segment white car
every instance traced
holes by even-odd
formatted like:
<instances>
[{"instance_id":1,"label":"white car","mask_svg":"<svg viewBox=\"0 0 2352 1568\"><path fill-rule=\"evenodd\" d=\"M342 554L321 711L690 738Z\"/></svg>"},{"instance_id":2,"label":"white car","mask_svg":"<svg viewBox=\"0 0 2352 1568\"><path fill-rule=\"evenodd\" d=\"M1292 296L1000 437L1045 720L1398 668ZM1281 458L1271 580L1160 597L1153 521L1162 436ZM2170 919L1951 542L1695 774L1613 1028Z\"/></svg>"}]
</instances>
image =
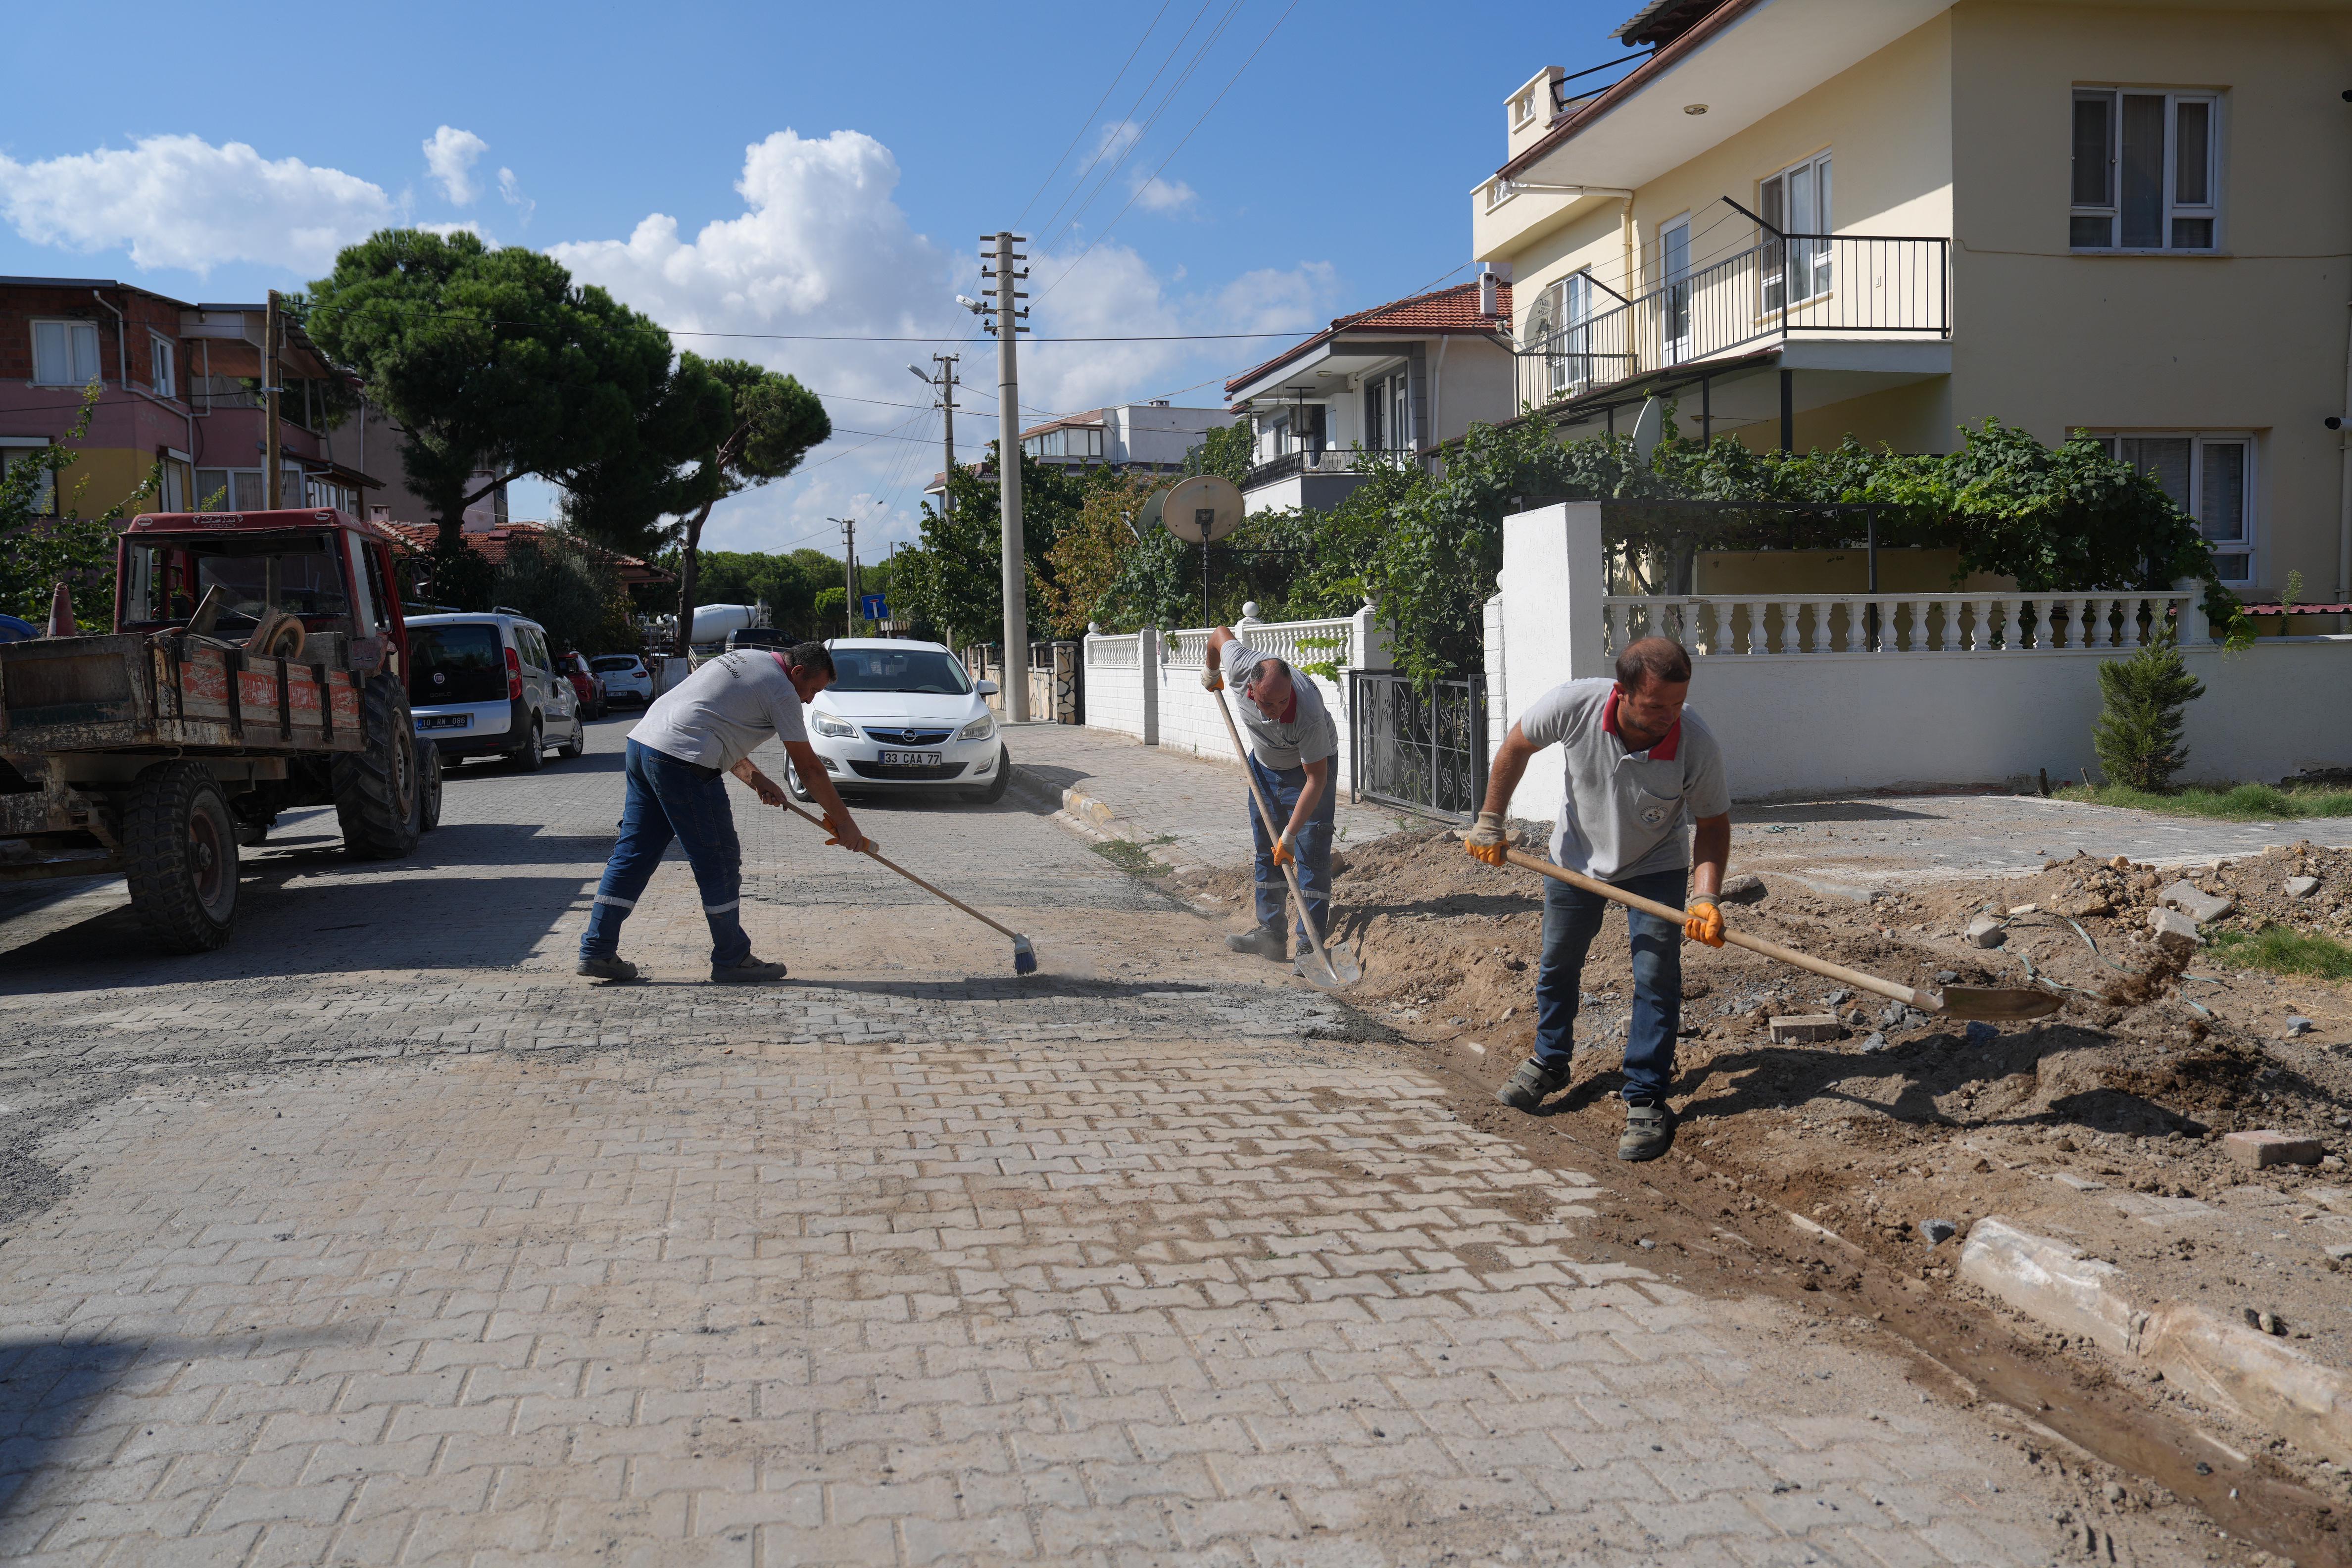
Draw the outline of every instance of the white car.
<instances>
[{"instance_id":1,"label":"white car","mask_svg":"<svg viewBox=\"0 0 2352 1568\"><path fill-rule=\"evenodd\" d=\"M971 680L958 658L942 644L899 639L839 639L827 642L835 668L835 682L806 707L810 740L836 788L845 790L953 791L976 801L993 802L1004 792L1012 763L986 698L997 689L994 682ZM794 795L806 801L809 793L795 773L786 780Z\"/></svg>"},{"instance_id":2,"label":"white car","mask_svg":"<svg viewBox=\"0 0 2352 1568\"><path fill-rule=\"evenodd\" d=\"M642 707L650 705L656 694L653 676L645 660L636 655L607 655L594 657L590 661L590 669L604 680L607 703L616 703L625 699Z\"/></svg>"}]
</instances>

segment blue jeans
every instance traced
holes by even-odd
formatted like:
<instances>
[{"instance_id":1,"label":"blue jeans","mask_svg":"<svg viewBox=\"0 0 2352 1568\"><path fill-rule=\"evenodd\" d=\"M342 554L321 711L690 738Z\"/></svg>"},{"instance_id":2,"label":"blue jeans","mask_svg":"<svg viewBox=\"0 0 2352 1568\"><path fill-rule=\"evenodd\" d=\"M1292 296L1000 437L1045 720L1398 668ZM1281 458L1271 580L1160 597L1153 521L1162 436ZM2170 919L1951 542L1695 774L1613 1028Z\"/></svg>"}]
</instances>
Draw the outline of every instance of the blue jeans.
<instances>
[{"instance_id":1,"label":"blue jeans","mask_svg":"<svg viewBox=\"0 0 2352 1568\"><path fill-rule=\"evenodd\" d=\"M1297 871L1304 902L1314 921L1318 938L1328 933L1331 846L1336 807L1336 759L1315 812L1301 826L1294 842ZM1253 800L1247 803L1255 847L1255 917L1261 926L1280 931L1289 893L1286 879L1273 860L1274 839L1269 836ZM1272 808L1278 826L1288 821L1307 779L1304 766L1277 771L1263 763L1252 753L1246 763ZM1302 945L1307 940L1306 924L1296 921L1297 934Z\"/></svg>"},{"instance_id":2,"label":"blue jeans","mask_svg":"<svg viewBox=\"0 0 2352 1568\"><path fill-rule=\"evenodd\" d=\"M1672 1079L1679 1020L1681 926L1627 908L1634 994L1623 1054L1624 1100L1664 1102ZM1565 1070L1571 1054L1582 966L1611 901L1565 883L1547 879L1541 960L1537 984L1536 1058L1549 1069ZM1612 885L1654 901L1682 907L1687 871L1679 868L1623 879Z\"/></svg>"},{"instance_id":3,"label":"blue jeans","mask_svg":"<svg viewBox=\"0 0 2352 1568\"><path fill-rule=\"evenodd\" d=\"M697 880L712 938L714 968L735 964L750 954L751 943L740 920L740 853L722 772L677 760L631 740L625 747L626 794L618 838L597 891L580 949L583 959L616 957L620 929L674 838L684 847Z\"/></svg>"}]
</instances>

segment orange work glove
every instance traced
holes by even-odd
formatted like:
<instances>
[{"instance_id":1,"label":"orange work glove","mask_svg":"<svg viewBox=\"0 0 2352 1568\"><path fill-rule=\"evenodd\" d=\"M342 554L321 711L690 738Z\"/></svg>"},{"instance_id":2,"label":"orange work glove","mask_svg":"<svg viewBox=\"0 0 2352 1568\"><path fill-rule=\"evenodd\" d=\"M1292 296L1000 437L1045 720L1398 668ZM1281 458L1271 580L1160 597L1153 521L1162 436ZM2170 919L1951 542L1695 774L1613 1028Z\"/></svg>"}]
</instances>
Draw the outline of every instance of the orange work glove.
<instances>
[{"instance_id":1,"label":"orange work glove","mask_svg":"<svg viewBox=\"0 0 2352 1568\"><path fill-rule=\"evenodd\" d=\"M1685 938L1718 949L1725 944L1725 923L1714 899L1701 898L1688 901L1684 928Z\"/></svg>"},{"instance_id":2,"label":"orange work glove","mask_svg":"<svg viewBox=\"0 0 2352 1568\"><path fill-rule=\"evenodd\" d=\"M843 840L844 829L836 818L828 813L825 817L824 825L829 836L826 842L829 846L845 847ZM856 847L857 852L873 852L877 847L872 838L858 835L859 842Z\"/></svg>"},{"instance_id":3,"label":"orange work glove","mask_svg":"<svg viewBox=\"0 0 2352 1568\"><path fill-rule=\"evenodd\" d=\"M1466 850L1474 858L1488 865L1499 868L1507 865L1506 853L1509 846L1509 839L1501 813L1480 811L1475 826L1465 839Z\"/></svg>"},{"instance_id":4,"label":"orange work glove","mask_svg":"<svg viewBox=\"0 0 2352 1568\"><path fill-rule=\"evenodd\" d=\"M1279 837L1272 852L1272 859L1277 869L1296 864L1297 859L1295 841L1291 833L1286 829Z\"/></svg>"}]
</instances>

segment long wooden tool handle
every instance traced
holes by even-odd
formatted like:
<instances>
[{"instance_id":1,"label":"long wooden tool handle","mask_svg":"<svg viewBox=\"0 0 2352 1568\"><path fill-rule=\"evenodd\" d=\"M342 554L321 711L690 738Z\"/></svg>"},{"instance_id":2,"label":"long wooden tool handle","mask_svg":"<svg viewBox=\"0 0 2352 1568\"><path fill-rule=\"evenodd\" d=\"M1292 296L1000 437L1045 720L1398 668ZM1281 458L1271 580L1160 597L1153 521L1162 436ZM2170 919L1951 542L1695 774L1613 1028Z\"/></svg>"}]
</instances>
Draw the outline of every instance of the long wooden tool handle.
<instances>
[{"instance_id":1,"label":"long wooden tool handle","mask_svg":"<svg viewBox=\"0 0 2352 1568\"><path fill-rule=\"evenodd\" d=\"M1020 934L883 856L869 842L866 853L874 859L909 881L1009 938L1019 940ZM786 809L820 827L827 827L825 820L803 809L787 799L782 804Z\"/></svg>"},{"instance_id":2,"label":"long wooden tool handle","mask_svg":"<svg viewBox=\"0 0 2352 1568\"><path fill-rule=\"evenodd\" d=\"M1916 989L1727 928L1726 942L1790 965L1931 1012L1940 1008L1940 1001ZM1609 884L1539 859L1515 849L1505 850L1508 862L1626 906L1682 925L1686 918L1685 911L1638 896Z\"/></svg>"},{"instance_id":3,"label":"long wooden tool handle","mask_svg":"<svg viewBox=\"0 0 2352 1568\"><path fill-rule=\"evenodd\" d=\"M1270 840L1278 847L1281 837L1268 802L1255 775L1250 760L1221 686L1215 693L1220 710L1241 761L1249 787ZM1286 861L1281 867L1296 905L1298 918L1306 929L1311 948L1327 973L1332 973L1330 963L1297 879L1295 868Z\"/></svg>"}]
</instances>

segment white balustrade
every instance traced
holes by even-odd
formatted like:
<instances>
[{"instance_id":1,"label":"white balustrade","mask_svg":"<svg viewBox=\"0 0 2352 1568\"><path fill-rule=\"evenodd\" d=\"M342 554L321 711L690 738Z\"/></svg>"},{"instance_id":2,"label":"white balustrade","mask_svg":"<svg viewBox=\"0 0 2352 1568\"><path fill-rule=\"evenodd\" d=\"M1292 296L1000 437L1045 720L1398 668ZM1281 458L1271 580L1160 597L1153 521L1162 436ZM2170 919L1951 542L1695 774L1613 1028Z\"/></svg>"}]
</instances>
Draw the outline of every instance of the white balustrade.
<instances>
[{"instance_id":1,"label":"white balustrade","mask_svg":"<svg viewBox=\"0 0 2352 1568\"><path fill-rule=\"evenodd\" d=\"M1601 600L1601 620L1610 651L1649 634L1675 637L1699 657L1900 653L1916 655L2123 651L2139 647L2169 625L2179 625L2185 646L2204 641L2203 622L2189 592L2084 595L2030 594L1982 595L1918 594L1773 595L1608 595Z\"/></svg>"}]
</instances>

